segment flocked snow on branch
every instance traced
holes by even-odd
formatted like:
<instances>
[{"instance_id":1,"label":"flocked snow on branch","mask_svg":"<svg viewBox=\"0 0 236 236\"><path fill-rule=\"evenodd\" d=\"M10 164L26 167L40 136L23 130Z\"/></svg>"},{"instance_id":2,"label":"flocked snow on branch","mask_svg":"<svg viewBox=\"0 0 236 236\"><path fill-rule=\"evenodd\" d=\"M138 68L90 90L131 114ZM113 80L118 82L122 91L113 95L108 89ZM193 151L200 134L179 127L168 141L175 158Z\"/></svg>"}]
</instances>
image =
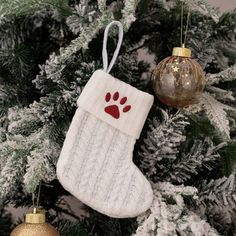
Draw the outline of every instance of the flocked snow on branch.
<instances>
[{"instance_id":1,"label":"flocked snow on branch","mask_svg":"<svg viewBox=\"0 0 236 236\"><path fill-rule=\"evenodd\" d=\"M218 84L219 82L223 82L236 80L236 64L232 66L223 71L220 72L216 74L208 74L206 77L207 81L207 85Z\"/></svg>"},{"instance_id":2,"label":"flocked snow on branch","mask_svg":"<svg viewBox=\"0 0 236 236\"><path fill-rule=\"evenodd\" d=\"M227 135L226 136L229 140L230 136L230 134L229 119L228 121L227 115L225 111L226 110L231 108L219 102L215 99L209 94L208 93L204 93L201 98L201 102L211 123L222 132L223 135Z\"/></svg>"},{"instance_id":3,"label":"flocked snow on branch","mask_svg":"<svg viewBox=\"0 0 236 236\"><path fill-rule=\"evenodd\" d=\"M216 22L220 21L219 20L220 15L220 11L215 7L214 7L206 0L181 0L187 3L186 4L190 6L192 12L193 10L197 11L204 15L209 16Z\"/></svg>"},{"instance_id":4,"label":"flocked snow on branch","mask_svg":"<svg viewBox=\"0 0 236 236\"><path fill-rule=\"evenodd\" d=\"M185 153L181 153L181 154L174 164L171 166L171 170L168 170L167 175L168 176L164 179L167 181L182 183L183 183L188 180L190 180L192 176L200 174L199 173L199 172L204 170L211 171L213 170L215 162L219 162L221 158L220 154L217 152L226 145L226 143L222 143L216 146L213 144L212 140L208 137L206 137L204 141L195 139L189 152Z\"/></svg>"},{"instance_id":5,"label":"flocked snow on branch","mask_svg":"<svg viewBox=\"0 0 236 236\"><path fill-rule=\"evenodd\" d=\"M167 182L159 183L153 185L154 195L154 200L150 209L143 215L138 217L139 226L134 236L142 236L146 235L151 236L183 236L187 235L204 236L215 236L219 235L207 222L203 220L197 215L193 212L189 210L184 201L185 198L191 198L192 200L197 199L197 189L193 187L175 186Z\"/></svg>"},{"instance_id":6,"label":"flocked snow on branch","mask_svg":"<svg viewBox=\"0 0 236 236\"><path fill-rule=\"evenodd\" d=\"M211 180L208 184L205 180L202 184L201 194L199 196L199 208L205 209L204 213L210 215L211 221L214 225L218 225L219 228L224 232L230 229L232 224L234 224L235 218L236 191L235 172L228 177L229 178L223 177L215 180ZM234 233L234 228L233 231Z\"/></svg>"},{"instance_id":7,"label":"flocked snow on branch","mask_svg":"<svg viewBox=\"0 0 236 236\"><path fill-rule=\"evenodd\" d=\"M56 164L58 156L60 152L60 147L56 143L52 143L45 134L48 131L43 129L38 132L39 133L34 134L34 139L38 138L38 141L34 148L33 148L27 156L26 172L25 172L24 176L24 180L23 182L25 186L25 190L29 193L34 193L36 190L41 181L48 182L49 182L56 178L55 169Z\"/></svg>"},{"instance_id":8,"label":"flocked snow on branch","mask_svg":"<svg viewBox=\"0 0 236 236\"><path fill-rule=\"evenodd\" d=\"M139 2L141 1L139 0L124 0L125 4L125 6L123 10L122 11L123 16L122 18L122 22L124 26L124 29L127 30L129 29L132 23L136 20L135 16L135 12Z\"/></svg>"},{"instance_id":9,"label":"flocked snow on branch","mask_svg":"<svg viewBox=\"0 0 236 236\"><path fill-rule=\"evenodd\" d=\"M83 49L88 49L88 45L91 41L97 34L100 30L114 19L112 11L110 9L105 11L101 14L101 16L96 19L87 26L81 27L81 31L79 36L70 43L67 47L61 48L60 49L59 55L54 54L56 53L51 54L49 58L43 66L41 66L41 70L40 74L44 74L46 71L46 74L47 78L52 80L55 81L59 79L60 79L61 72L66 66L66 62L76 53L80 50Z\"/></svg>"},{"instance_id":10,"label":"flocked snow on branch","mask_svg":"<svg viewBox=\"0 0 236 236\"><path fill-rule=\"evenodd\" d=\"M48 130L47 126L42 127L42 123L35 113L29 108L23 109L16 107L9 109L8 119L9 121L9 131L7 139L5 142L0 143L0 199L5 199L12 190L19 182L23 182L25 186L24 186L27 192L34 192L36 189L40 181L48 182L55 179L55 166L57 158L60 152L60 146L52 141L48 140Z\"/></svg>"},{"instance_id":11,"label":"flocked snow on branch","mask_svg":"<svg viewBox=\"0 0 236 236\"><path fill-rule=\"evenodd\" d=\"M0 179L0 202L7 197L7 196L13 189L17 181L22 181L22 176L24 172L24 168L26 161L24 157L28 155L29 153L28 151L23 148L26 143L22 140L22 136L19 136L14 139L16 140L8 141L0 145L1 166ZM3 156L3 154L9 154L9 156ZM8 152L5 150L8 150L12 152ZM4 165L2 162L5 160L5 161ZM21 142L18 141L21 140ZM18 144L20 143L21 145Z\"/></svg>"},{"instance_id":12,"label":"flocked snow on branch","mask_svg":"<svg viewBox=\"0 0 236 236\"><path fill-rule=\"evenodd\" d=\"M220 21L219 20L220 14L219 10L208 3L208 1L204 0L179 0L183 2L188 6L190 6L192 12L193 11L197 11L203 15L209 16L216 22ZM172 1L166 0L159 0L159 2L161 2L166 9L170 9L174 7L174 5L179 1L171 0Z\"/></svg>"},{"instance_id":13,"label":"flocked snow on branch","mask_svg":"<svg viewBox=\"0 0 236 236\"><path fill-rule=\"evenodd\" d=\"M14 16L19 16L31 13L31 12L48 7L53 7L51 8L62 10L68 13L70 12L71 13L72 12L70 8L67 4L67 0L22 0L1 0L0 9L0 24L1 24L6 20Z\"/></svg>"},{"instance_id":14,"label":"flocked snow on branch","mask_svg":"<svg viewBox=\"0 0 236 236\"><path fill-rule=\"evenodd\" d=\"M83 31L84 27L88 27L90 23L94 22L94 20L101 16L102 12L106 10L106 1L98 1L98 4L92 2L88 0L82 0L74 6L76 14L70 15L72 16L67 17L66 22L71 31L76 35L77 35Z\"/></svg>"},{"instance_id":15,"label":"flocked snow on branch","mask_svg":"<svg viewBox=\"0 0 236 236\"><path fill-rule=\"evenodd\" d=\"M144 145L141 146L142 151L140 152L141 160L141 168L145 169L147 177L155 176L158 170L160 171L165 168L166 163L161 163L162 160L167 161L171 161L175 160L179 152L179 148L182 143L187 139L184 133L186 127L189 123L186 116L182 112L178 112L174 115L170 115L165 111L161 109L163 120L161 121L155 118L151 121L149 121L150 125L150 130L147 135L147 137L144 141Z\"/></svg>"},{"instance_id":16,"label":"flocked snow on branch","mask_svg":"<svg viewBox=\"0 0 236 236\"><path fill-rule=\"evenodd\" d=\"M232 91L228 90L227 90L213 86L207 86L207 90L211 95L212 96L216 99L223 102L234 102L236 100Z\"/></svg>"},{"instance_id":17,"label":"flocked snow on branch","mask_svg":"<svg viewBox=\"0 0 236 236\"><path fill-rule=\"evenodd\" d=\"M60 76L61 71L65 68L65 64L68 59L74 54L78 52L79 50L84 49L88 49L88 45L101 29L104 29L106 25L107 25L114 19L113 12L111 8L107 8L96 18L88 25L83 25L85 26L80 25L79 29L80 35L75 39L66 47L60 49L60 54L58 55L52 54L46 62L41 68L42 69L41 74L45 70L47 73L47 78L54 80L61 77ZM122 14L122 19L120 20L124 26L124 30L127 31L133 22L136 20L135 15L136 10L139 0L133 0L131 1L125 1L124 8L121 10ZM103 5L99 7L104 7L104 3L99 2Z\"/></svg>"},{"instance_id":18,"label":"flocked snow on branch","mask_svg":"<svg viewBox=\"0 0 236 236\"><path fill-rule=\"evenodd\" d=\"M230 206L234 206L236 202L236 191L235 172L228 177L228 178L224 177L220 178L221 179L211 180L207 185L203 184L203 188L200 197L199 196L199 201L206 206L206 205L210 205L214 207L218 205Z\"/></svg>"}]
</instances>

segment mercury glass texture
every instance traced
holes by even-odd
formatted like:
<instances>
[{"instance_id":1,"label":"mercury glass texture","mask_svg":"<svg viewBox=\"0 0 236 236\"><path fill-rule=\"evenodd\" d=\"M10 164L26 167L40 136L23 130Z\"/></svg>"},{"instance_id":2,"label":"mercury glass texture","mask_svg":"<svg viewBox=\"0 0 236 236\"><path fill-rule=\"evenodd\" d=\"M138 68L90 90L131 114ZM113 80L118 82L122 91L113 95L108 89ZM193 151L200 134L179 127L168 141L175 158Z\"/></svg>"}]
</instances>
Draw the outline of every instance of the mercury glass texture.
<instances>
[{"instance_id":1,"label":"mercury glass texture","mask_svg":"<svg viewBox=\"0 0 236 236\"><path fill-rule=\"evenodd\" d=\"M198 99L201 95L204 88L205 82L204 72L199 64L193 59L185 57L174 56L170 56L159 63L153 72L152 79L153 83L154 91L156 95L160 100L160 101L169 106L176 107L185 107L198 102Z\"/></svg>"}]
</instances>

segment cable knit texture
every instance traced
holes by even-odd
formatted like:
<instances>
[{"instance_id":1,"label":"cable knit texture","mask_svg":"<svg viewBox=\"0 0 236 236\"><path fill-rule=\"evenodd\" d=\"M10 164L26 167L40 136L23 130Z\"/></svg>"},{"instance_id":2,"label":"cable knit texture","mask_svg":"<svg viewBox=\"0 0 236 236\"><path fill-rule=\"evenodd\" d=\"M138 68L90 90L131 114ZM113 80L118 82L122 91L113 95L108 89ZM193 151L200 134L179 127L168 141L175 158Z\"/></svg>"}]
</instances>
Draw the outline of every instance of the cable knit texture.
<instances>
[{"instance_id":1,"label":"cable knit texture","mask_svg":"<svg viewBox=\"0 0 236 236\"><path fill-rule=\"evenodd\" d=\"M94 108L92 111L87 106L90 102L83 103L84 98L88 98L90 89L85 89L93 83L90 81L84 89L86 92L82 100L78 102L79 107L75 114L67 134L57 166L57 176L64 188L77 198L94 209L109 216L119 218L134 217L146 211L151 206L153 195L150 184L140 171L132 161L132 155L138 129L133 133L130 128L127 135L121 128L130 126L136 112L131 93L127 94L120 91L116 91L119 87L113 87L114 91L110 92L106 88L102 91L98 89L90 92ZM96 112L98 107L102 108L101 116L112 118L114 123L120 120L122 125L118 128L100 117ZM142 108L143 114L139 115L145 119L150 108L149 100L146 104L147 108ZM144 93L132 87L135 93L133 97L137 100L137 94ZM118 101L119 106L107 105L109 101ZM122 122L122 113L132 116L125 119L126 123ZM128 91L131 86L119 81L123 86L128 86ZM145 120L137 122L142 126ZM152 100L151 94L147 98ZM97 102L92 99L96 96ZM96 95L100 93L101 99ZM128 113L133 109L133 113Z\"/></svg>"}]
</instances>

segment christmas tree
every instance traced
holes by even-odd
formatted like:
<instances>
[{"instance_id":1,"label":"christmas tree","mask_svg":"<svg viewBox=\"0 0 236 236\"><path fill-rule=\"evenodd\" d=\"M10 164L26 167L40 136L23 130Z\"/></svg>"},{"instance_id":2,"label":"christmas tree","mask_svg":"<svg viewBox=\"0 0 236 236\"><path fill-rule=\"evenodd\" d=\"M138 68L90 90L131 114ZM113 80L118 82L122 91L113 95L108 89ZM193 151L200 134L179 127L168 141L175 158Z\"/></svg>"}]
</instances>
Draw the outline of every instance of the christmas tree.
<instances>
[{"instance_id":1,"label":"christmas tree","mask_svg":"<svg viewBox=\"0 0 236 236\"><path fill-rule=\"evenodd\" d=\"M0 4L0 227L1 235L8 235L14 226L10 222L10 216L5 210L9 204L19 207L32 206L32 194L36 194L41 183L41 192L40 205L48 211L48 220L57 228L61 235L136 236L195 235L236 235L236 185L235 181L236 145L236 38L236 10L222 14L203 0L194 0L184 1L186 8L191 8L191 18L187 42L193 53L194 58L200 63L206 74L206 87L199 103L184 109L177 109L166 106L156 99L134 151L134 161L151 183L154 191L154 198L152 206L144 215L130 219L118 219L107 217L83 205L83 217L79 217L65 205L65 196L71 196L59 183L56 176L56 165L67 130L77 107L76 102L83 88L95 70L102 68L101 53L104 28L113 20L119 20L124 26L124 41L117 62L112 71L112 75L141 90L154 94L150 79L150 64L140 59L139 50L144 49L155 56L156 63L170 55L172 48L179 45L181 1L169 0L127 0L123 1L89 0L23 0L2 0ZM115 30L109 39L109 54L112 54L117 42L117 35Z\"/></svg>"}]
</instances>

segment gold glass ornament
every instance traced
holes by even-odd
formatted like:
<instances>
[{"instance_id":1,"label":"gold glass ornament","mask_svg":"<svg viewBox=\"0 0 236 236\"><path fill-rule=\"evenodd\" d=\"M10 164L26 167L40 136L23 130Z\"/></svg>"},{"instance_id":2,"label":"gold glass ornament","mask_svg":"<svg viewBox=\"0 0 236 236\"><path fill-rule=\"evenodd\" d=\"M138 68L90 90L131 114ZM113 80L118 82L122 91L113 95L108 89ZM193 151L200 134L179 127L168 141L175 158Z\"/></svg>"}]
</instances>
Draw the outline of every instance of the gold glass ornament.
<instances>
[{"instance_id":1,"label":"gold glass ornament","mask_svg":"<svg viewBox=\"0 0 236 236\"><path fill-rule=\"evenodd\" d=\"M35 210L33 211L35 212L26 214L25 221L25 223L23 223L18 226L14 229L10 235L11 236L60 236L60 235L53 226L48 223L46 223L45 216L45 212L43 211L39 211Z\"/></svg>"},{"instance_id":2,"label":"gold glass ornament","mask_svg":"<svg viewBox=\"0 0 236 236\"><path fill-rule=\"evenodd\" d=\"M198 99L201 95L203 91L205 84L205 78L204 73L200 65L193 59L191 59L191 50L187 48L183 47L177 47L173 49L172 56L166 58L160 62L154 70L152 74L152 78L154 91L159 100L168 106L180 108L181 107L185 107L198 102Z\"/></svg>"}]
</instances>

